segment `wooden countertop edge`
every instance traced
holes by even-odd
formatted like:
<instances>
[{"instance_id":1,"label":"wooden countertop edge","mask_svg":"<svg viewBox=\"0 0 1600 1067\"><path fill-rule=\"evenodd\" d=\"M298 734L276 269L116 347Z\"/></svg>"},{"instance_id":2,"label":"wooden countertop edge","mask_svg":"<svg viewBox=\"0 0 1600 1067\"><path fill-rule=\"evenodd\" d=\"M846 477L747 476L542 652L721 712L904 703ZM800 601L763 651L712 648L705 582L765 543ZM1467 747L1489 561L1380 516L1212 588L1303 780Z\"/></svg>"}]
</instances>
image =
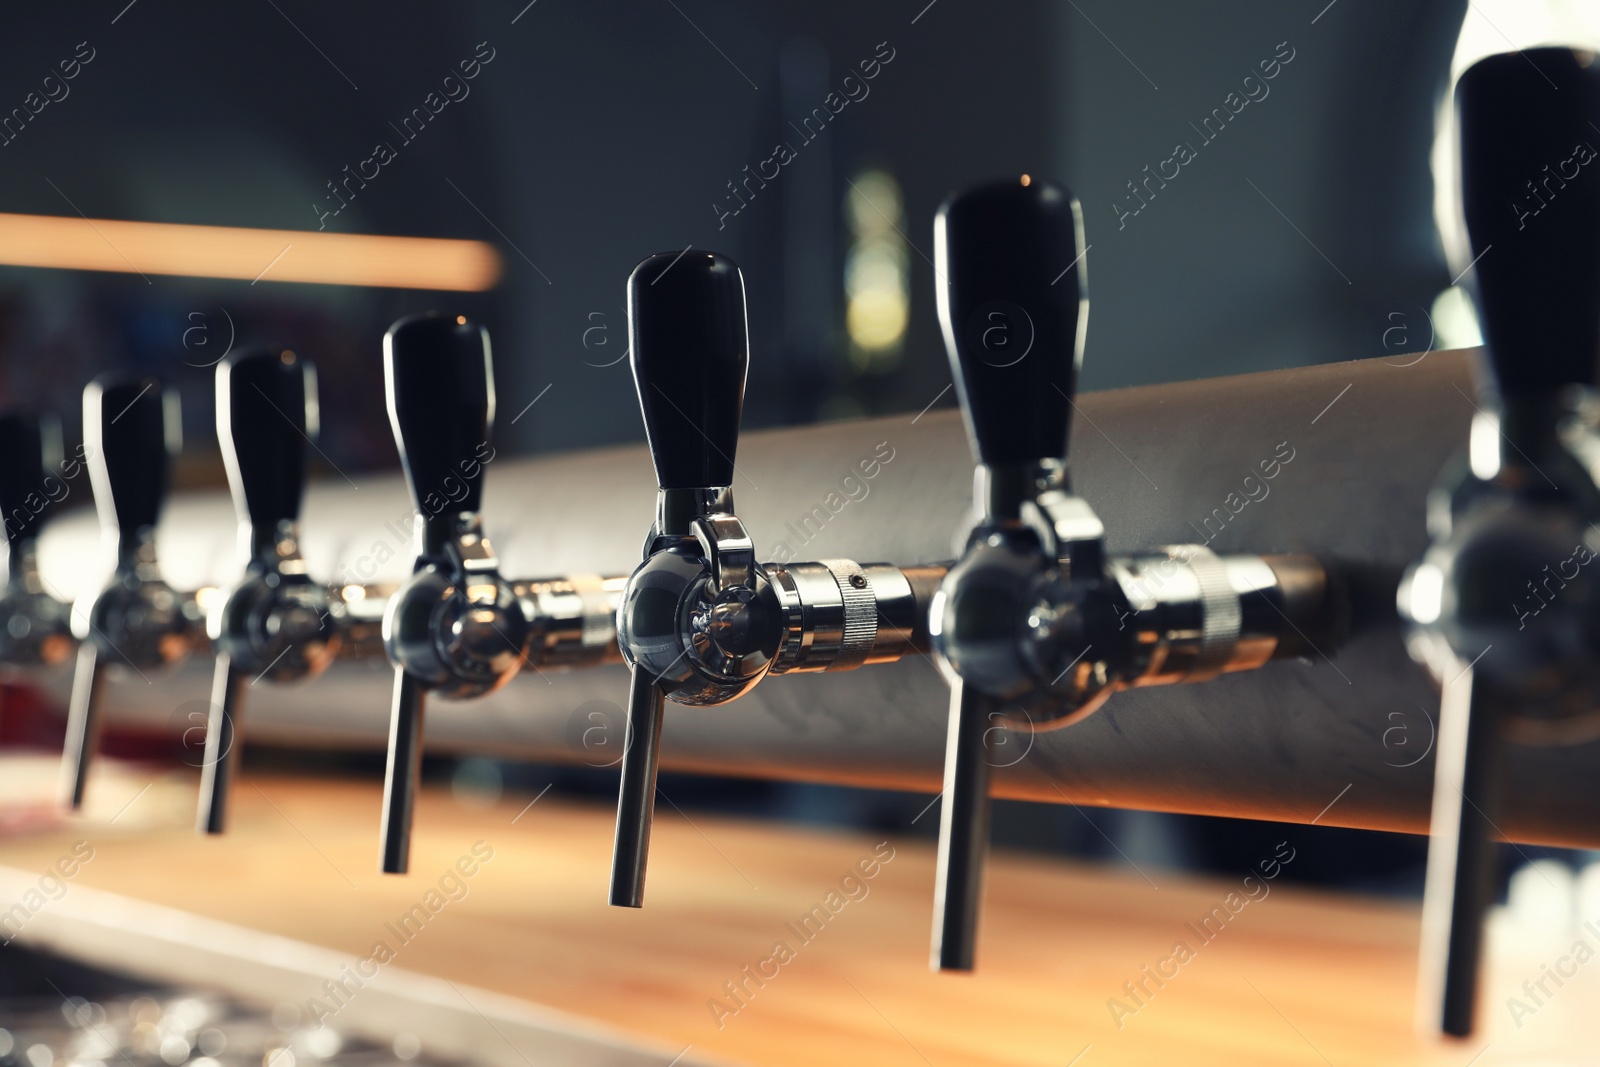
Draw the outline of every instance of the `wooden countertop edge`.
<instances>
[{"instance_id":1,"label":"wooden countertop edge","mask_svg":"<svg viewBox=\"0 0 1600 1067\"><path fill-rule=\"evenodd\" d=\"M71 885L65 894L34 911L14 937L17 942L93 966L160 983L187 987L199 982L230 996L270 1004L287 1001L303 1004L313 997L335 1009L327 1024L387 1045L398 1028L418 1032L430 1053L469 1058L492 1067L526 1067L530 1064L619 1067L737 1067L734 1061L689 1054L693 1049L672 1049L614 1027L510 996L386 964L368 979L353 972L357 959L333 950L85 886ZM19 900L39 886L39 873L0 866L0 900ZM339 981L353 991L340 1003L324 986Z\"/></svg>"}]
</instances>

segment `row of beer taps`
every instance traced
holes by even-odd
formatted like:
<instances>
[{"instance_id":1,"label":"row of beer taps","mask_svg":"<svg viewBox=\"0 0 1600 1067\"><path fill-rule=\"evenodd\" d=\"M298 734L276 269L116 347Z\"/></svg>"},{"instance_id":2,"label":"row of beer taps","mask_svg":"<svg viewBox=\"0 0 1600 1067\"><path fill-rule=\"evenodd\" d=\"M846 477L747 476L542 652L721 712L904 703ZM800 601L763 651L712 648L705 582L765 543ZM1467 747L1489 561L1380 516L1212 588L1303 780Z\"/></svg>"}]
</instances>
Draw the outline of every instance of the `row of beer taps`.
<instances>
[{"instance_id":1,"label":"row of beer taps","mask_svg":"<svg viewBox=\"0 0 1600 1067\"><path fill-rule=\"evenodd\" d=\"M398 321L383 339L388 410L417 519L415 572L399 589L320 583L307 573L296 528L317 412L314 367L295 351L265 346L231 355L217 367L217 431L239 520L243 578L207 596L175 591L160 578L154 539L177 439L176 397L151 378L100 378L84 393L84 456L114 568L105 588L69 609L42 584L35 547L58 432L48 418L14 411L0 418L0 507L10 548L10 580L0 604L0 661L17 667L62 661L78 645L62 778L65 804L80 807L99 731L108 665L152 670L206 646L216 655L198 826L220 834L239 752L247 681L310 679L336 658L385 655L396 669L380 835L382 871L406 872L427 698L472 699L502 687L523 667L583 667L622 660L632 670L609 901L642 906L665 706L733 702L772 674L846 670L931 652L952 684L934 907L933 965L972 969L989 822L987 737L998 727L1055 728L1082 720L1121 688L1196 682L1338 645L1345 615L1338 567L1306 554L1218 555L1203 545L1167 545L1113 557L1094 509L1071 489L1067 445L1087 320L1084 220L1070 193L1025 175L957 193L939 210L934 228L937 313L976 461L973 521L959 560L908 565L831 560L764 564L735 508L732 488L749 347L743 276L728 257L697 250L647 257L626 282L632 368L659 490L640 565L628 576L508 579L486 537L480 501L495 407L488 333L465 317L429 314ZM1527 167L1558 157L1600 117L1600 75L1580 52L1550 49L1484 60L1461 77L1457 96L1466 218L1488 351L1467 465L1450 475L1430 509L1434 548L1408 575L1399 598L1416 653L1445 682L1428 893L1426 1015L1447 1034L1469 1033L1489 875L1500 735L1595 712L1600 602L1585 571L1548 611L1511 630L1494 612L1520 595L1521 571L1567 554L1574 538L1600 549L1600 448L1573 415L1576 390L1594 385L1600 338L1600 186L1571 182L1568 224L1514 217Z\"/></svg>"}]
</instances>

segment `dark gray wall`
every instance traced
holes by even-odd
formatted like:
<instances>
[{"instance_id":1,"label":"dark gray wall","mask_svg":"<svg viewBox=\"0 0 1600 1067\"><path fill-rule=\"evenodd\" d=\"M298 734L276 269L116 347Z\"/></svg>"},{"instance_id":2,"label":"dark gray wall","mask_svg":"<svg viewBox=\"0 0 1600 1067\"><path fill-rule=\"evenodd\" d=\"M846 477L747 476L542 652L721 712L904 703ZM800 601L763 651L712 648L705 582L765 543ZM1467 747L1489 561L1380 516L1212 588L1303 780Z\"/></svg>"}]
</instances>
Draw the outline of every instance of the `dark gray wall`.
<instances>
[{"instance_id":1,"label":"dark gray wall","mask_svg":"<svg viewBox=\"0 0 1600 1067\"><path fill-rule=\"evenodd\" d=\"M502 249L508 273L499 291L469 296L0 268L0 393L75 410L80 386L97 369L129 365L166 372L184 390L194 454L210 449L210 370L229 313L243 336L277 337L312 355L323 371L328 456L345 468L393 465L382 408L378 338L392 317L433 306L482 315L495 334L504 444L518 450L556 450L640 437L626 362L604 367L625 351L622 280L642 255L695 243L732 253L748 274L753 345L747 424L807 422L824 410L917 411L949 382L932 310L931 216L949 188L1023 170L1056 175L1080 195L1086 216L1093 306L1084 384L1088 389L1381 354L1391 312L1407 313L1425 344L1420 309L1447 280L1432 232L1426 152L1461 4L1395 3L1277 4L1244 0L1201 6L1022 0L738 5L727 0L561 1L333 6L290 0L240 6L112 0L92 5L12 11L0 53L0 109L20 103L56 62L88 40L97 57L0 157L0 210L314 229L325 183L361 159L481 41L495 51L465 100L449 105L328 227L332 230L483 238ZM890 167L904 186L912 269L912 320L904 360L888 374L856 378L841 368L844 179L870 163ZM861 101L851 105L746 210L720 224L711 204L801 116L883 41L895 52ZM1114 204L1146 165L1154 165L1284 40L1295 54L1269 88L1120 232ZM200 321L213 329L212 348L184 347L185 331ZM510 423L548 385L540 405Z\"/></svg>"},{"instance_id":2,"label":"dark gray wall","mask_svg":"<svg viewBox=\"0 0 1600 1067\"><path fill-rule=\"evenodd\" d=\"M1200 5L1063 4L1053 10L1061 48L1053 72L1057 96L1068 103L1054 164L1082 199L1088 232L1091 314L1083 385L1093 388L1200 377L1394 353L1390 313L1405 313L1412 334L1408 351L1428 347L1424 308L1449 281L1435 233L1428 155L1463 5L1456 3L1234 2ZM1197 154L1138 214L1119 221L1118 204L1137 206L1125 186L1172 155L1178 141L1193 145ZM1254 95L1209 143L1195 129L1234 92L1245 98L1245 80L1282 45L1293 57L1272 80L1247 86Z\"/></svg>"}]
</instances>

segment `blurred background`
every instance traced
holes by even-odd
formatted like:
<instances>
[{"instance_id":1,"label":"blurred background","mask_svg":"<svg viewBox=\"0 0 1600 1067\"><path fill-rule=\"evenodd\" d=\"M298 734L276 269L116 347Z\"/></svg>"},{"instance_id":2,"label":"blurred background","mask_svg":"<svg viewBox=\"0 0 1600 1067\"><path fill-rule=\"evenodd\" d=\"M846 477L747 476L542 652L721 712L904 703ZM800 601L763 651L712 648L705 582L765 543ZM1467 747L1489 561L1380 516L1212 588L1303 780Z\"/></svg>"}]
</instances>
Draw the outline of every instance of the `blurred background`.
<instances>
[{"instance_id":1,"label":"blurred background","mask_svg":"<svg viewBox=\"0 0 1600 1067\"><path fill-rule=\"evenodd\" d=\"M624 278L646 254L695 246L729 253L745 270L753 347L744 422L751 429L954 405L933 308L932 218L950 189L998 176L1033 172L1067 184L1083 204L1091 311L1082 388L1092 390L1410 353L1477 341L1435 225L1434 134L1459 42L1484 53L1537 37L1566 5L1356 0L1135 5L1099 0L812 2L481 0L361 8L283 0L224 6L177 0L12 9L0 55L0 401L55 408L78 441L81 388L95 373L122 368L160 374L182 391L186 437L178 489L225 486L214 437L213 366L231 346L272 339L317 361L322 406L321 471L378 472L398 467L383 402L380 336L394 318L432 308L479 318L493 334L500 414L495 447L510 454L549 453L643 439L627 359ZM998 843L1205 870L1234 870L1270 849L1274 827L1142 813L1005 805L995 819ZM672 788L686 805L933 834L923 797L790 785L681 779ZM1398 894L1421 887L1422 841L1304 826L1307 857L1288 876ZM560 790L603 797L615 790L614 774L438 759L427 768L470 803L556 776ZM381 775L380 759L251 749L250 764ZM28 713L29 696L9 688L4 739L50 747L58 719ZM223 245L252 251L217 259L213 277L163 273L162 250L192 264ZM417 255L361 241L374 236L438 239ZM111 751L161 757L160 741L122 737ZM331 274L318 257L333 239L357 243ZM194 227L252 228L249 240Z\"/></svg>"},{"instance_id":2,"label":"blurred background","mask_svg":"<svg viewBox=\"0 0 1600 1067\"><path fill-rule=\"evenodd\" d=\"M116 272L0 267L3 399L50 403L75 423L81 385L98 371L128 367L163 373L183 390L190 484L222 481L212 434L211 366L231 340L278 339L311 354L323 375L324 452L346 471L394 467L379 378L380 334L397 315L455 308L486 321L497 345L501 448L545 453L641 438L627 367L623 280L645 254L695 245L729 253L746 271L753 350L745 423L752 428L953 404L932 305L932 215L952 188L1030 170L1068 185L1084 207L1092 311L1083 387L1096 390L1426 349L1426 312L1450 280L1433 223L1429 147L1465 4L1339 2L1313 23L1278 4L1238 0L1187 10L1088 2L723 3L579 4L558 0L386 5L383 14L275 0L243 9L128 1L14 12L6 39L0 208L20 215L119 220L486 242L499 272L457 271L464 292L445 292L421 269L412 288L375 288L355 269L343 285L287 282L298 258L290 232L234 280L156 274L104 227L88 236ZM1264 60L1280 67L1273 79L1243 84ZM547 386L552 403L510 423ZM1180 142L1196 153L1183 167L1168 162ZM57 64L92 55L65 81Z\"/></svg>"}]
</instances>

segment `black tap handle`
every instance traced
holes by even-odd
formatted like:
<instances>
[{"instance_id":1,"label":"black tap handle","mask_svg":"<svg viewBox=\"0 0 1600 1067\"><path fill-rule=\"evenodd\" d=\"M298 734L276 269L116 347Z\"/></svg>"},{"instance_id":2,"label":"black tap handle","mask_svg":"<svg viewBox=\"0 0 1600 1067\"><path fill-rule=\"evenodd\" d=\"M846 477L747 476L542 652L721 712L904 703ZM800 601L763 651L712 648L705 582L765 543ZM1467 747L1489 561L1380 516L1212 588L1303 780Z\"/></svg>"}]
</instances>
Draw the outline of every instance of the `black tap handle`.
<instances>
[{"instance_id":1,"label":"black tap handle","mask_svg":"<svg viewBox=\"0 0 1600 1067\"><path fill-rule=\"evenodd\" d=\"M42 526L45 501L51 499L45 481L56 474L62 458L61 431L59 420L53 415L21 410L10 410L0 415L0 521L5 539L14 546L34 540Z\"/></svg>"},{"instance_id":2,"label":"black tap handle","mask_svg":"<svg viewBox=\"0 0 1600 1067\"><path fill-rule=\"evenodd\" d=\"M1481 59L1461 75L1456 88L1463 208L1473 256L1477 305L1499 396L1512 400L1550 395L1568 384L1595 384L1600 342L1600 184L1592 173L1600 140L1600 71L1590 54L1563 48L1539 48Z\"/></svg>"},{"instance_id":3,"label":"black tap handle","mask_svg":"<svg viewBox=\"0 0 1600 1067\"><path fill-rule=\"evenodd\" d=\"M176 392L167 391L156 378L104 375L91 382L84 392L84 438L95 498L102 525L117 529L124 550L134 541L140 530L155 527L169 486L171 463L181 447L181 423Z\"/></svg>"},{"instance_id":4,"label":"black tap handle","mask_svg":"<svg viewBox=\"0 0 1600 1067\"><path fill-rule=\"evenodd\" d=\"M951 196L939 210L935 224L935 260L938 312L962 408L979 462L995 465L1065 457L1086 315L1081 211L1071 194L1058 186L1024 176L1021 180L987 184Z\"/></svg>"},{"instance_id":5,"label":"black tap handle","mask_svg":"<svg viewBox=\"0 0 1600 1067\"><path fill-rule=\"evenodd\" d=\"M298 519L304 488L307 446L317 431L316 379L313 364L291 351L275 347L259 347L235 353L219 364L216 380L217 432L240 520L247 521L257 530L270 534L279 523Z\"/></svg>"},{"instance_id":6,"label":"black tap handle","mask_svg":"<svg viewBox=\"0 0 1600 1067\"><path fill-rule=\"evenodd\" d=\"M635 267L627 282L632 367L659 486L668 490L732 485L749 350L744 287L741 271L732 260L712 252L687 250L650 256Z\"/></svg>"},{"instance_id":7,"label":"black tap handle","mask_svg":"<svg viewBox=\"0 0 1600 1067\"><path fill-rule=\"evenodd\" d=\"M388 411L417 513L428 519L481 510L483 459L492 427L495 401L488 331L463 316L446 317L431 313L402 319L391 326L384 340Z\"/></svg>"}]
</instances>

